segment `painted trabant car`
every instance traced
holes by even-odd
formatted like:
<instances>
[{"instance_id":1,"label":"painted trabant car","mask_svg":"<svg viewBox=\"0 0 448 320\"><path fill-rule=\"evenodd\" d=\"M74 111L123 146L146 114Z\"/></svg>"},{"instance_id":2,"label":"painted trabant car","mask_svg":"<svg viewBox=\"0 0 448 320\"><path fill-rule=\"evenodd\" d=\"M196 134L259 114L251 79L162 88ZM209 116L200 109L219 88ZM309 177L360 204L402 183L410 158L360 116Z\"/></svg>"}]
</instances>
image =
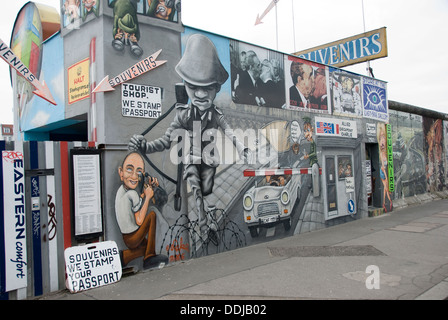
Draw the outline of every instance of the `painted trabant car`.
<instances>
[{"instance_id":1,"label":"painted trabant car","mask_svg":"<svg viewBox=\"0 0 448 320\"><path fill-rule=\"evenodd\" d=\"M256 170L245 170L245 177L256 176L264 176L255 180L254 185L243 195L244 220L248 227L252 237L258 237L258 227L270 227L282 223L287 232L291 226L291 214L294 206L298 200L300 195L301 181L301 175L282 169L264 169L262 174L257 174Z\"/></svg>"}]
</instances>

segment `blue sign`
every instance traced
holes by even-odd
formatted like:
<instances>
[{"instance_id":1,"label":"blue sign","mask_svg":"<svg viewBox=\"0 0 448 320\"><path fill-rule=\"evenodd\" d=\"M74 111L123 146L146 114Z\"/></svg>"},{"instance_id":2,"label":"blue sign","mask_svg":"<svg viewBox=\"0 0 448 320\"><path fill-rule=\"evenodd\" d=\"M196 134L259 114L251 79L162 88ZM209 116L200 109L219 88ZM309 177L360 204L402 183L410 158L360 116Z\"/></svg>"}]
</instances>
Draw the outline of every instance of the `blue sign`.
<instances>
[{"instance_id":1,"label":"blue sign","mask_svg":"<svg viewBox=\"0 0 448 320\"><path fill-rule=\"evenodd\" d=\"M384 82L373 79L367 78L363 78L363 99L364 103L363 114L364 117L370 118L382 121L388 121L388 105L386 88L387 84Z\"/></svg>"},{"instance_id":2,"label":"blue sign","mask_svg":"<svg viewBox=\"0 0 448 320\"><path fill-rule=\"evenodd\" d=\"M355 212L355 204L353 200L351 198L348 202L348 211L351 215L352 214Z\"/></svg>"},{"instance_id":3,"label":"blue sign","mask_svg":"<svg viewBox=\"0 0 448 320\"><path fill-rule=\"evenodd\" d=\"M319 63L333 66L338 68L384 57L388 56L387 49L387 44L386 27L378 29L347 38L295 53L292 54L303 59L310 60Z\"/></svg>"}]
</instances>

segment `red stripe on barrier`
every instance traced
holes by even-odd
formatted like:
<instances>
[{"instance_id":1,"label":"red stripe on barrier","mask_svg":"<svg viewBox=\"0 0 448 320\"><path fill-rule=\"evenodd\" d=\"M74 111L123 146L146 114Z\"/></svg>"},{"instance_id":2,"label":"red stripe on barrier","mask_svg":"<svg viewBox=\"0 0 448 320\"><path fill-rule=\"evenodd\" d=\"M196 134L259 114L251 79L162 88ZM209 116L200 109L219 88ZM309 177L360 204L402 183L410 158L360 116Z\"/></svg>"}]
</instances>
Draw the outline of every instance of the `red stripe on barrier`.
<instances>
[{"instance_id":1,"label":"red stripe on barrier","mask_svg":"<svg viewBox=\"0 0 448 320\"><path fill-rule=\"evenodd\" d=\"M254 170L246 169L243 173L245 177L251 177L255 176L255 172Z\"/></svg>"},{"instance_id":2,"label":"red stripe on barrier","mask_svg":"<svg viewBox=\"0 0 448 320\"><path fill-rule=\"evenodd\" d=\"M306 174L312 174L312 168L286 168L284 169L247 169L243 171L244 178L245 177L263 176L276 175L285 175ZM319 173L321 176L322 172L322 170L320 167L319 169Z\"/></svg>"}]
</instances>

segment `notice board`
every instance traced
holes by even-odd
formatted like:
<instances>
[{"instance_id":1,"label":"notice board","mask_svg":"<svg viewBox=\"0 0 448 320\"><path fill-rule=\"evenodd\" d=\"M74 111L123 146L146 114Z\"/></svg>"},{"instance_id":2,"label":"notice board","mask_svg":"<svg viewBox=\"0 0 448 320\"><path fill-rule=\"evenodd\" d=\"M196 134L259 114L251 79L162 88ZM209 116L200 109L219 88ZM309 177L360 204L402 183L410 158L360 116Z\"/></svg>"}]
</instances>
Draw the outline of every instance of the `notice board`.
<instances>
[{"instance_id":1,"label":"notice board","mask_svg":"<svg viewBox=\"0 0 448 320\"><path fill-rule=\"evenodd\" d=\"M93 238L101 235L103 231L102 198L101 187L101 180L100 151L92 149L74 149L71 151L72 171L73 201L72 205L74 217L74 233L76 238Z\"/></svg>"}]
</instances>

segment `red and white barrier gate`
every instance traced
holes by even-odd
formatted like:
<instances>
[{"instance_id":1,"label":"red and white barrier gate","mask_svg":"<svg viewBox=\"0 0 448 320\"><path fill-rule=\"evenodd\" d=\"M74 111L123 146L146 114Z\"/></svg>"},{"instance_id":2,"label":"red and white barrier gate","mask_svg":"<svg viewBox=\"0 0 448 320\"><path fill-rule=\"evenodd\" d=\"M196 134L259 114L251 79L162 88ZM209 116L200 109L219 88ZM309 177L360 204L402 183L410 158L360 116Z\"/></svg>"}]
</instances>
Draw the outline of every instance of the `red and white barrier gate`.
<instances>
[{"instance_id":1,"label":"red and white barrier gate","mask_svg":"<svg viewBox=\"0 0 448 320\"><path fill-rule=\"evenodd\" d=\"M312 174L312 168L280 168L276 169L272 168L267 168L269 169L248 169L244 170L244 176L247 177L261 176L280 175L285 175L306 174ZM320 167L319 169L319 173L321 176L322 172L322 170Z\"/></svg>"}]
</instances>

